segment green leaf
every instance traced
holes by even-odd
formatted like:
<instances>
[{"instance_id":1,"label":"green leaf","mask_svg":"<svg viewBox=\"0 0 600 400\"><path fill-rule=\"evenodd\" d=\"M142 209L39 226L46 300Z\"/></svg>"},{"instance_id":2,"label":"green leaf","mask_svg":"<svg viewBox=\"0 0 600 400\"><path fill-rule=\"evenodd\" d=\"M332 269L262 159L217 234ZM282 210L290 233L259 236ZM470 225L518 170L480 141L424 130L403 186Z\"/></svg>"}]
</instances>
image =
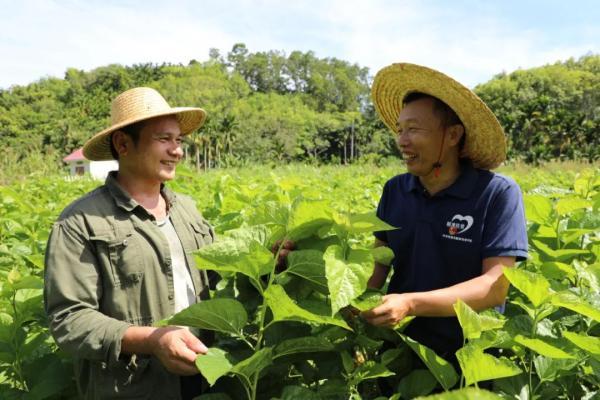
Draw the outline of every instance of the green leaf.
<instances>
[{"instance_id":1,"label":"green leaf","mask_svg":"<svg viewBox=\"0 0 600 400\"><path fill-rule=\"evenodd\" d=\"M298 306L286 293L282 286L273 283L264 293L265 300L272 312L274 321L290 320L318 324L329 324L339 326L350 331L350 328L343 320L324 315L320 315L312 313Z\"/></svg>"},{"instance_id":2,"label":"green leaf","mask_svg":"<svg viewBox=\"0 0 600 400\"><path fill-rule=\"evenodd\" d=\"M590 336L568 331L564 331L562 334L563 336L578 347L595 356L600 356L600 337Z\"/></svg>"},{"instance_id":3,"label":"green leaf","mask_svg":"<svg viewBox=\"0 0 600 400\"><path fill-rule=\"evenodd\" d=\"M561 349L541 339L537 338L528 338L522 335L516 335L513 340L517 343L530 349L543 356L560 359L569 359L576 358Z\"/></svg>"},{"instance_id":4,"label":"green leaf","mask_svg":"<svg viewBox=\"0 0 600 400\"><path fill-rule=\"evenodd\" d=\"M415 400L502 400L503 397L491 392L481 389L473 388L466 388L458 390L450 391L445 393L416 398Z\"/></svg>"},{"instance_id":5,"label":"green leaf","mask_svg":"<svg viewBox=\"0 0 600 400\"><path fill-rule=\"evenodd\" d=\"M297 241L301 239L307 238L317 233L320 229L329 224L334 223L327 203L323 201L313 201L302 199L298 199L293 203L287 226L287 238L293 241Z\"/></svg>"},{"instance_id":6,"label":"green leaf","mask_svg":"<svg viewBox=\"0 0 600 400\"><path fill-rule=\"evenodd\" d=\"M275 347L274 352L273 359L292 354L311 352L319 352L334 351L335 349L334 345L325 338L308 336L309 337L304 337L285 340L281 342Z\"/></svg>"},{"instance_id":7,"label":"green leaf","mask_svg":"<svg viewBox=\"0 0 600 400\"><path fill-rule=\"evenodd\" d=\"M288 386L284 387L281 395L280 400L321 400L320 396L309 389L305 387L299 386Z\"/></svg>"},{"instance_id":8,"label":"green leaf","mask_svg":"<svg viewBox=\"0 0 600 400\"><path fill-rule=\"evenodd\" d=\"M569 261L575 257L584 254L588 254L590 251L583 249L566 249L554 250L544 243L538 240L532 239L531 242L535 247L545 258L543 261Z\"/></svg>"},{"instance_id":9,"label":"green leaf","mask_svg":"<svg viewBox=\"0 0 600 400\"><path fill-rule=\"evenodd\" d=\"M544 277L539 274L535 274L518 268L505 268L503 270L505 275L512 285L525 294L535 307L538 307L546 301L550 296L550 284Z\"/></svg>"},{"instance_id":10,"label":"green leaf","mask_svg":"<svg viewBox=\"0 0 600 400\"><path fill-rule=\"evenodd\" d=\"M579 197L565 197L558 200L555 204L555 208L559 216L563 217L571 213L576 210L590 207L593 205L590 201L583 199Z\"/></svg>"},{"instance_id":11,"label":"green leaf","mask_svg":"<svg viewBox=\"0 0 600 400\"><path fill-rule=\"evenodd\" d=\"M350 381L350 385L356 385L365 380L386 377L395 375L395 373L387 369L385 365L369 360L357 366L353 372Z\"/></svg>"},{"instance_id":12,"label":"green leaf","mask_svg":"<svg viewBox=\"0 0 600 400\"><path fill-rule=\"evenodd\" d=\"M574 278L576 275L575 269L568 264L559 262L546 262L541 265L541 271L545 277L552 279Z\"/></svg>"},{"instance_id":13,"label":"green leaf","mask_svg":"<svg viewBox=\"0 0 600 400\"><path fill-rule=\"evenodd\" d=\"M238 363L231 369L231 373L243 376L250 382L253 375L261 372L265 368L269 366L272 362L272 348L268 347L261 349L253 354L248 358Z\"/></svg>"},{"instance_id":14,"label":"green leaf","mask_svg":"<svg viewBox=\"0 0 600 400\"><path fill-rule=\"evenodd\" d=\"M527 222L528 221L544 225L550 221L550 217L552 212L552 204L551 200L544 196L538 195L524 194L524 202Z\"/></svg>"},{"instance_id":15,"label":"green leaf","mask_svg":"<svg viewBox=\"0 0 600 400\"><path fill-rule=\"evenodd\" d=\"M516 375L522 372L514 363L504 357L498 358L486 353L480 348L471 344L468 344L457 351L456 355L464 376L467 386L484 380L497 379Z\"/></svg>"},{"instance_id":16,"label":"green leaf","mask_svg":"<svg viewBox=\"0 0 600 400\"><path fill-rule=\"evenodd\" d=\"M501 328L504 324L505 321L500 319L485 315L479 315L460 299L459 298L453 306L457 316L463 332L463 336L468 339L475 339L480 337L482 332L494 329Z\"/></svg>"},{"instance_id":17,"label":"green leaf","mask_svg":"<svg viewBox=\"0 0 600 400\"><path fill-rule=\"evenodd\" d=\"M228 353L218 348L209 348L206 354L197 356L195 362L196 366L203 376L204 376L211 386L221 377L227 374L232 369L235 362L232 356Z\"/></svg>"},{"instance_id":18,"label":"green leaf","mask_svg":"<svg viewBox=\"0 0 600 400\"><path fill-rule=\"evenodd\" d=\"M282 274L292 274L300 277L322 288L327 289L327 280L325 274L325 263L323 259L323 253L317 250L297 250L289 253L287 257L288 263L288 267Z\"/></svg>"},{"instance_id":19,"label":"green leaf","mask_svg":"<svg viewBox=\"0 0 600 400\"><path fill-rule=\"evenodd\" d=\"M325 261L325 267L331 301L332 315L342 308L350 304L352 300L362 294L367 289L367 282L371 275L373 270L374 261L370 251L349 249L346 258L341 246L333 245L327 248L323 257Z\"/></svg>"},{"instance_id":20,"label":"green leaf","mask_svg":"<svg viewBox=\"0 0 600 400\"><path fill-rule=\"evenodd\" d=\"M354 234L374 232L377 231L384 231L397 229L378 218L375 211L360 214L336 216L336 223L341 226L347 231Z\"/></svg>"},{"instance_id":21,"label":"green leaf","mask_svg":"<svg viewBox=\"0 0 600 400\"><path fill-rule=\"evenodd\" d=\"M540 355L534 358L535 371L541 381L545 381L550 382L556 380L562 372L568 371L579 365L580 361L574 358L572 359L561 359L546 357Z\"/></svg>"},{"instance_id":22,"label":"green leaf","mask_svg":"<svg viewBox=\"0 0 600 400\"><path fill-rule=\"evenodd\" d=\"M551 303L556 306L565 308L590 318L596 321L596 322L600 322L600 310L593 306L587 303L583 300L572 293L568 292L560 292L555 294L551 298Z\"/></svg>"},{"instance_id":23,"label":"green leaf","mask_svg":"<svg viewBox=\"0 0 600 400\"><path fill-rule=\"evenodd\" d=\"M260 276L270 273L273 267L273 254L258 242L254 241L248 242L242 239L228 238L226 237L221 240L208 246L206 246L195 252L196 261L198 268L227 272L235 272L243 274L249 277L257 289L261 290Z\"/></svg>"},{"instance_id":24,"label":"green leaf","mask_svg":"<svg viewBox=\"0 0 600 400\"><path fill-rule=\"evenodd\" d=\"M458 376L453 366L444 359L438 356L434 351L410 338L402 334L398 333L401 338L417 355L423 362L436 379L442 386L446 390L448 390L454 386L458 380Z\"/></svg>"},{"instance_id":25,"label":"green leaf","mask_svg":"<svg viewBox=\"0 0 600 400\"><path fill-rule=\"evenodd\" d=\"M435 378L428 370L416 369L403 378L398 385L397 390L405 399L412 399L419 396L424 396L430 393L437 386L437 382Z\"/></svg>"},{"instance_id":26,"label":"green leaf","mask_svg":"<svg viewBox=\"0 0 600 400\"><path fill-rule=\"evenodd\" d=\"M238 336L242 335L242 331L247 322L247 314L242 304L236 300L224 298L216 298L214 299L204 300L199 303L194 304L161 323L161 325L181 325L227 333Z\"/></svg>"},{"instance_id":27,"label":"green leaf","mask_svg":"<svg viewBox=\"0 0 600 400\"><path fill-rule=\"evenodd\" d=\"M391 263L395 256L392 249L388 247L384 246L380 246L372 249L371 251L374 261L380 264L387 266L391 265Z\"/></svg>"},{"instance_id":28,"label":"green leaf","mask_svg":"<svg viewBox=\"0 0 600 400\"><path fill-rule=\"evenodd\" d=\"M375 289L367 289L363 294L351 301L351 305L360 311L366 311L371 309L381 304L383 296L381 292Z\"/></svg>"}]
</instances>

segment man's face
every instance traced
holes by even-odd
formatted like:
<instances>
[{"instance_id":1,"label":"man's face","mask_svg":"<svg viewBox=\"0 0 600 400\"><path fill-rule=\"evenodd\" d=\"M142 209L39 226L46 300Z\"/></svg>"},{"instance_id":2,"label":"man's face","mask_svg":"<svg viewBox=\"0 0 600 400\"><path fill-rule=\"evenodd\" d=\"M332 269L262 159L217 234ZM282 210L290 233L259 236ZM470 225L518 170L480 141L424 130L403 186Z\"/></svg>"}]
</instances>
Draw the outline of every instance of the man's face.
<instances>
[{"instance_id":1,"label":"man's face","mask_svg":"<svg viewBox=\"0 0 600 400\"><path fill-rule=\"evenodd\" d=\"M440 119L434 111L434 100L430 98L423 98L411 102L405 105L399 115L398 122L398 133L396 138L396 142L404 160L405 160L408 172L417 176L425 176L432 172L433 168L433 164L437 162L444 133Z\"/></svg>"},{"instance_id":2,"label":"man's face","mask_svg":"<svg viewBox=\"0 0 600 400\"><path fill-rule=\"evenodd\" d=\"M174 178L176 166L182 157L183 153L181 146L182 137L179 124L174 116L166 116L147 120L140 132L139 139L137 146L130 142L126 154L120 158L120 163L139 179L148 181L150 183L161 183Z\"/></svg>"}]
</instances>

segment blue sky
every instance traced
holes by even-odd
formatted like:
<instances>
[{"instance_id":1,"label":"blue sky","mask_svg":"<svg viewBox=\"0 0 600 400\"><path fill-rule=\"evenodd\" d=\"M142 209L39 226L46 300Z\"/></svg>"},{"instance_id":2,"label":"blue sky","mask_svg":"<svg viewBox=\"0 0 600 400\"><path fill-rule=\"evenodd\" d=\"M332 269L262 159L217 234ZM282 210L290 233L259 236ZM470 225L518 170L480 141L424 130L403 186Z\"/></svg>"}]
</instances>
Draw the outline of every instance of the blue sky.
<instances>
[{"instance_id":1,"label":"blue sky","mask_svg":"<svg viewBox=\"0 0 600 400\"><path fill-rule=\"evenodd\" d=\"M337 57L369 68L372 74L382 67L395 62L414 62L443 71L470 87L485 82L498 73L537 66L589 53L600 54L600 0L543 1L424 0L416 1L340 0L300 1L198 0L146 1L0 0L0 88L26 84L46 76L63 77L66 69L70 67L86 70L113 63L127 65L146 62L188 63L192 59L207 60L209 48L218 48L224 56L236 42L244 42L251 52L277 50L287 52L313 50L318 57Z\"/></svg>"}]
</instances>

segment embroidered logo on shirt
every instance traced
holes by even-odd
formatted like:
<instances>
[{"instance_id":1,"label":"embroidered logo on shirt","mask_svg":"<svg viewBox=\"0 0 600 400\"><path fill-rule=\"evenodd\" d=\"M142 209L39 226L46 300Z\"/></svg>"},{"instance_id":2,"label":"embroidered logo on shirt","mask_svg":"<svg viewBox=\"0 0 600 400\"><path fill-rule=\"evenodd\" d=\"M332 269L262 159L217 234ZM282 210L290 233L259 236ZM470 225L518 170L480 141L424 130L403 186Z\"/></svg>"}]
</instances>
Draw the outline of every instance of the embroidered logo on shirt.
<instances>
[{"instance_id":1,"label":"embroidered logo on shirt","mask_svg":"<svg viewBox=\"0 0 600 400\"><path fill-rule=\"evenodd\" d=\"M464 216L459 214L455 214L450 221L447 221L446 226L448 229L448 234L441 235L445 238L462 241L468 242L472 242L472 239L456 236L462 234L467 231L472 227L474 221L472 216L468 215Z\"/></svg>"}]
</instances>

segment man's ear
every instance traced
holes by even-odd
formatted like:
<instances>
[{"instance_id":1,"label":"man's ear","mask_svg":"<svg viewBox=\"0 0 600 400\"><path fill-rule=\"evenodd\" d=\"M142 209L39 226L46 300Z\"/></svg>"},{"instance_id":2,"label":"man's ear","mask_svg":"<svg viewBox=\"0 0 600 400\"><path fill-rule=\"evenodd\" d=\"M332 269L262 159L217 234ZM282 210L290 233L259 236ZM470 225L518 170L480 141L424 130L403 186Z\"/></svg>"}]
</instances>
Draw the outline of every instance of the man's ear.
<instances>
[{"instance_id":1,"label":"man's ear","mask_svg":"<svg viewBox=\"0 0 600 400\"><path fill-rule=\"evenodd\" d=\"M111 136L112 143L114 148L119 156L119 158L126 155L128 151L130 144L130 140L129 136L122 131L118 130L113 132Z\"/></svg>"},{"instance_id":2,"label":"man's ear","mask_svg":"<svg viewBox=\"0 0 600 400\"><path fill-rule=\"evenodd\" d=\"M464 126L461 124L455 124L447 128L448 134L448 139L451 145L455 146L459 144L462 137L465 133L464 132Z\"/></svg>"}]
</instances>

